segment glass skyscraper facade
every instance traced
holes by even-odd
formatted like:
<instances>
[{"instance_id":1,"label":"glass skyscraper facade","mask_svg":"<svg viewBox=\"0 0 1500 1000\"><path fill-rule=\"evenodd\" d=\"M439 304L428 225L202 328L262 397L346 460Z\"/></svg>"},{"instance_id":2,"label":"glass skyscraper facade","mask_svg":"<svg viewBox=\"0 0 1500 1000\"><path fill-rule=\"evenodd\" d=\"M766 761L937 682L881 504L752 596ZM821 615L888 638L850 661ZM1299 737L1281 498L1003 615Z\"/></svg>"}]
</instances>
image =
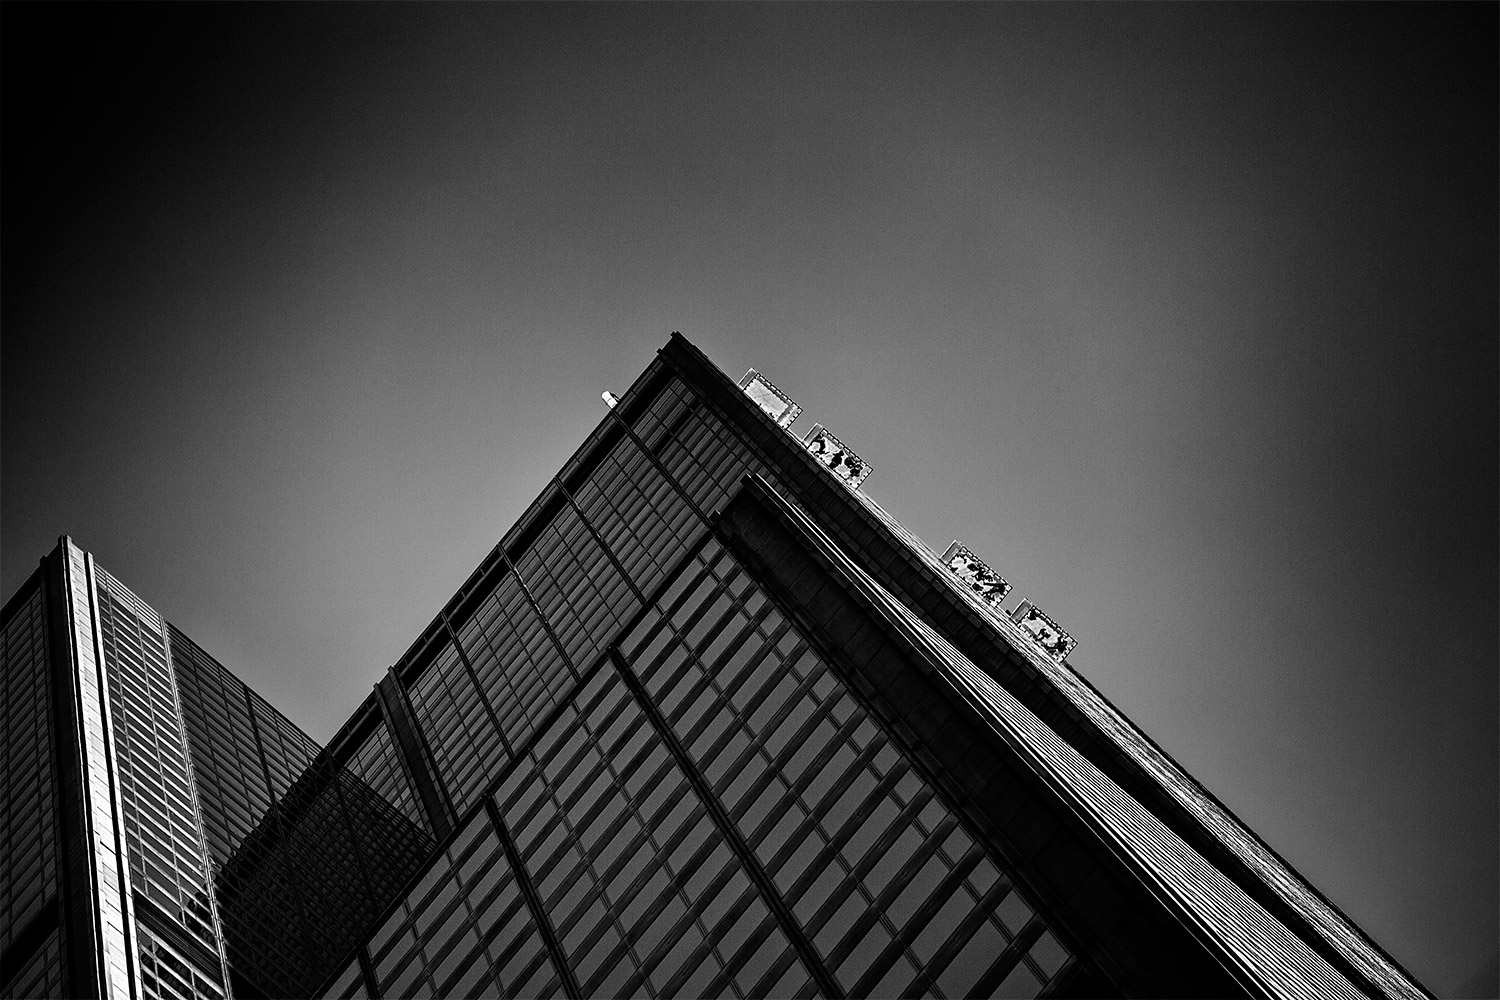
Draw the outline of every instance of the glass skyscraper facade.
<instances>
[{"instance_id":1,"label":"glass skyscraper facade","mask_svg":"<svg viewBox=\"0 0 1500 1000\"><path fill-rule=\"evenodd\" d=\"M1072 638L1029 601L1005 608L1010 585L964 545L929 550L861 490L870 465L821 424L794 437L799 407L755 371L736 383L675 334L547 487L323 748L66 539L4 608L7 801L0 994L139 997L718 996L1007 996L1214 995L1426 997L1424 989L1111 706L1067 663Z\"/></svg>"}]
</instances>

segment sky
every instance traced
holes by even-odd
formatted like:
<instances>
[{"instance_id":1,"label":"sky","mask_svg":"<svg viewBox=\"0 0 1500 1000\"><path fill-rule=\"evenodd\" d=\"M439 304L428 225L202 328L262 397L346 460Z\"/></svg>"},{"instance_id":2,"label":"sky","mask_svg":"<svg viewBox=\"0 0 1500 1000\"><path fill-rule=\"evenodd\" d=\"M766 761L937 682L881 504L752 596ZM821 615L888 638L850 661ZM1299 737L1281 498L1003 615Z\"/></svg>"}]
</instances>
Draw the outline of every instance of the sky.
<instances>
[{"instance_id":1,"label":"sky","mask_svg":"<svg viewBox=\"0 0 1500 1000\"><path fill-rule=\"evenodd\" d=\"M0 597L11 594L64 532L316 738L326 741L600 420L602 390L623 391L677 329L733 377L757 367L840 438L874 467L865 491L936 550L959 538L1079 640L1072 665L1439 996L1496 995L1499 672L1497 668L1497 7L1473 6L270 6L2 6L4 156L0 307Z\"/></svg>"}]
</instances>

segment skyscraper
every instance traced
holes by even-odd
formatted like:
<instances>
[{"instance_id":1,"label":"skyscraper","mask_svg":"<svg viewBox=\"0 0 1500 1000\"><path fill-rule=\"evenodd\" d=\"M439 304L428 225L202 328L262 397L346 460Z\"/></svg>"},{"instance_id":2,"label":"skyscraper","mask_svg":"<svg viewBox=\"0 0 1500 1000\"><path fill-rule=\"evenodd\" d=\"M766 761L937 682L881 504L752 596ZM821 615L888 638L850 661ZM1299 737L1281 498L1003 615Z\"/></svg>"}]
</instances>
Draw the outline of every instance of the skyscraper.
<instances>
[{"instance_id":1,"label":"skyscraper","mask_svg":"<svg viewBox=\"0 0 1500 1000\"><path fill-rule=\"evenodd\" d=\"M320 747L66 539L4 608L8 867L0 993L135 996L954 996L1230 995L1423 997L1426 991L1069 667L1070 635L1029 601L1007 609L1010 584L959 541L939 554L915 538L860 489L872 467L821 424L794 437L799 407L756 371L734 382L675 334L561 470L325 747Z\"/></svg>"}]
</instances>

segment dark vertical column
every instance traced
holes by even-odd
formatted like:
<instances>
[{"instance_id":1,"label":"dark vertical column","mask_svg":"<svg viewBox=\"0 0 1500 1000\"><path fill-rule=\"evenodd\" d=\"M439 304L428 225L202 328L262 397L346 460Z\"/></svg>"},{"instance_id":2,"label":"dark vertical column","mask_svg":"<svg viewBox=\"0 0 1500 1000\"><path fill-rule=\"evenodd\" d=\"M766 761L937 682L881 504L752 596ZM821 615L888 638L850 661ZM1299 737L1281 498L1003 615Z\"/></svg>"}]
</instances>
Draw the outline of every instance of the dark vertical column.
<instances>
[{"instance_id":1,"label":"dark vertical column","mask_svg":"<svg viewBox=\"0 0 1500 1000\"><path fill-rule=\"evenodd\" d=\"M483 687L476 671L456 631L446 610L441 610L440 615L444 628L473 684L476 695L496 732L507 757L513 757L514 753L500 720Z\"/></svg>"},{"instance_id":2,"label":"dark vertical column","mask_svg":"<svg viewBox=\"0 0 1500 1000\"><path fill-rule=\"evenodd\" d=\"M456 817L411 709L405 691L393 669L389 668L386 676L375 686L383 714L411 776L421 804L437 843L442 844L454 829Z\"/></svg>"},{"instance_id":3,"label":"dark vertical column","mask_svg":"<svg viewBox=\"0 0 1500 1000\"><path fill-rule=\"evenodd\" d=\"M695 514L702 524L709 525L709 520L693 499L655 453L640 439L635 430L612 406L608 413L629 437L644 456L653 463L659 473Z\"/></svg>"},{"instance_id":4,"label":"dark vertical column","mask_svg":"<svg viewBox=\"0 0 1500 1000\"><path fill-rule=\"evenodd\" d=\"M578 668L572 661L548 617L533 594L523 575L502 547L500 552L509 570L515 577L523 595L538 618L558 654L561 661L576 681L580 678Z\"/></svg>"},{"instance_id":5,"label":"dark vertical column","mask_svg":"<svg viewBox=\"0 0 1500 1000\"><path fill-rule=\"evenodd\" d=\"M845 995L822 961L794 915L732 820L723 808L649 695L616 648L610 648L609 658L619 675L703 803L725 842L738 858L747 875L755 884L823 996L839 999Z\"/></svg>"},{"instance_id":6,"label":"dark vertical column","mask_svg":"<svg viewBox=\"0 0 1500 1000\"><path fill-rule=\"evenodd\" d=\"M622 579L633 592L642 608L646 607L648 603L646 596L628 572L620 559L579 505L576 500L559 479L554 478L554 484L571 506L584 526L601 550L610 561Z\"/></svg>"},{"instance_id":7,"label":"dark vertical column","mask_svg":"<svg viewBox=\"0 0 1500 1000\"><path fill-rule=\"evenodd\" d=\"M362 945L357 951L357 960L363 982L367 995L375 1000L379 1000L381 994L378 989L378 982L373 964L366 946Z\"/></svg>"},{"instance_id":8,"label":"dark vertical column","mask_svg":"<svg viewBox=\"0 0 1500 1000\"><path fill-rule=\"evenodd\" d=\"M57 778L56 797L59 843L59 865L63 899L61 919L64 925L63 976L64 996L97 998L103 995L101 945L94 917L95 888L90 853L89 819L83 784L85 779L81 746L82 719L71 675L74 668L62 566L66 551L61 543L43 562L43 604L48 646L49 685L52 697L52 747Z\"/></svg>"},{"instance_id":9,"label":"dark vertical column","mask_svg":"<svg viewBox=\"0 0 1500 1000\"><path fill-rule=\"evenodd\" d=\"M550 958L558 972L566 996L578 1000L582 995L576 976L570 966L540 897L509 834L508 830L492 797L487 795L483 800L487 816L501 844L507 859L516 877L524 898L542 937Z\"/></svg>"}]
</instances>

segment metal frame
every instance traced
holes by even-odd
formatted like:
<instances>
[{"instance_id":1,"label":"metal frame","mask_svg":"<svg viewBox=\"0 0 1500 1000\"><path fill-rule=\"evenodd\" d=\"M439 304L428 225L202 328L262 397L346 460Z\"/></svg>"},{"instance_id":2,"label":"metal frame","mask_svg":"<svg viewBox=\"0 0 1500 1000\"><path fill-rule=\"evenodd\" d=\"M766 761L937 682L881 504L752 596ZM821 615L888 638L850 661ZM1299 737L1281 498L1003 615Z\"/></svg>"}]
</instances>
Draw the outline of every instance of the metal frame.
<instances>
[{"instance_id":1,"label":"metal frame","mask_svg":"<svg viewBox=\"0 0 1500 1000\"><path fill-rule=\"evenodd\" d=\"M738 387L748 396L782 428L787 428L802 413L803 409L753 367L738 383ZM768 391L771 395L785 403L785 407L776 412L767 406L763 398L752 391L752 386L759 386Z\"/></svg>"}]
</instances>

